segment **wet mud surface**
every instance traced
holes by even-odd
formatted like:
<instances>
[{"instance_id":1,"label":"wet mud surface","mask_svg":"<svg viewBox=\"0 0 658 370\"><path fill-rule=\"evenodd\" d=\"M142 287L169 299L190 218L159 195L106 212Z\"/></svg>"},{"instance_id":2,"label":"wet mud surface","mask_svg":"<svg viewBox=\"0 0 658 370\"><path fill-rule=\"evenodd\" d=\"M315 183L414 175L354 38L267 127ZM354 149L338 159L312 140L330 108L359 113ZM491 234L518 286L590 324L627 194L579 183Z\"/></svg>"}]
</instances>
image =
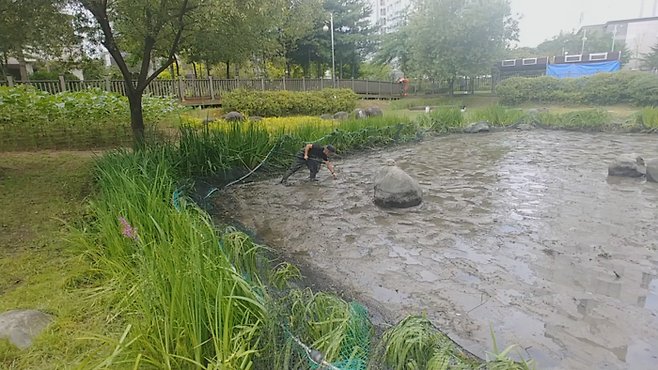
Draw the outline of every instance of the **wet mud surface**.
<instances>
[{"instance_id":1,"label":"wet mud surface","mask_svg":"<svg viewBox=\"0 0 658 370\"><path fill-rule=\"evenodd\" d=\"M493 326L499 349L515 343L524 357L537 360L538 369L658 369L658 186L641 179L607 178L607 163L620 155L634 153L649 158L658 157L658 136L592 134L540 131L465 136L457 135L348 158L336 163L340 178L335 181L324 167L319 174L320 185L304 181L308 174L301 171L292 178L292 186L282 186L274 179L235 187L227 192L239 219L271 246L329 277L368 302L375 302L395 314L394 321L408 314L426 314L438 327L471 352L481 356L493 348L490 330ZM386 210L373 205L372 175L390 158L422 184L425 202L420 206L404 210Z\"/></svg>"}]
</instances>

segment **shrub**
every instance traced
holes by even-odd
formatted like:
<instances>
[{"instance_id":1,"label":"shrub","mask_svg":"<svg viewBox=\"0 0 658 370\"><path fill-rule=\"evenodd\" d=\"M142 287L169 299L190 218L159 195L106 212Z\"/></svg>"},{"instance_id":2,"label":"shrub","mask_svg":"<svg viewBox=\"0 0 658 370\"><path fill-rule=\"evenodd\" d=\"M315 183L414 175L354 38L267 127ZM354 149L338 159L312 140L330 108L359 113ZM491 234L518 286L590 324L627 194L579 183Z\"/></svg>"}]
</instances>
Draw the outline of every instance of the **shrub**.
<instances>
[{"instance_id":1,"label":"shrub","mask_svg":"<svg viewBox=\"0 0 658 370\"><path fill-rule=\"evenodd\" d=\"M224 110L232 110L255 116L272 117L303 115L318 115L343 111L349 112L355 109L358 95L349 89L326 89L322 91L304 92L278 91L257 91L238 89L227 94L223 99Z\"/></svg>"},{"instance_id":2,"label":"shrub","mask_svg":"<svg viewBox=\"0 0 658 370\"><path fill-rule=\"evenodd\" d=\"M632 88L630 92L632 101L636 106L658 106L658 76L651 74L643 74L642 78L639 79Z\"/></svg>"},{"instance_id":3,"label":"shrub","mask_svg":"<svg viewBox=\"0 0 658 370\"><path fill-rule=\"evenodd\" d=\"M585 79L559 79L548 76L541 76L543 77L532 78L514 77L503 81L497 85L496 91L500 99L500 103L504 105L516 105L527 102L544 103L579 103L582 99L580 92Z\"/></svg>"},{"instance_id":4,"label":"shrub","mask_svg":"<svg viewBox=\"0 0 658 370\"><path fill-rule=\"evenodd\" d=\"M658 105L658 76L642 72L632 71L619 71L621 72L601 73L593 76L574 79L559 79L548 76L536 78L528 78L516 77L502 81L496 88L501 104L508 105L516 105L524 103L546 103L569 104L589 103L600 105L608 105L629 103L641 106L647 106Z\"/></svg>"},{"instance_id":5,"label":"shrub","mask_svg":"<svg viewBox=\"0 0 658 370\"><path fill-rule=\"evenodd\" d=\"M606 73L598 74L587 79L583 86L582 92L584 100L590 103L602 105L610 105L622 103L628 103L633 102L633 92L638 82L647 76L646 74L627 71L622 72Z\"/></svg>"}]
</instances>

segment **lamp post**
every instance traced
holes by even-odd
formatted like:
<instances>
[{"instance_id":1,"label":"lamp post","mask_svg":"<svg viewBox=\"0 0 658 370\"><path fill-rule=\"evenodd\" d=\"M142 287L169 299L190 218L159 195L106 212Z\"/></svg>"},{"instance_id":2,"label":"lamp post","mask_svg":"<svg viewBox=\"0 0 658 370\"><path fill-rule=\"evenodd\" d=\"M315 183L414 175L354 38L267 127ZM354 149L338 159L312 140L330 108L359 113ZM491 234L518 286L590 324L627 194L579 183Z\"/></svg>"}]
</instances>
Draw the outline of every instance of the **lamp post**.
<instances>
[{"instance_id":1,"label":"lamp post","mask_svg":"<svg viewBox=\"0 0 658 370\"><path fill-rule=\"evenodd\" d=\"M331 39L332 61L332 87L336 88L335 83L335 56L334 35L334 30L333 13L330 13L330 17ZM323 28L325 32L329 31L329 27L325 24Z\"/></svg>"},{"instance_id":2,"label":"lamp post","mask_svg":"<svg viewBox=\"0 0 658 370\"><path fill-rule=\"evenodd\" d=\"M581 55L585 54L584 53L585 44L587 40L587 29L584 30L584 35L582 41Z\"/></svg>"},{"instance_id":3,"label":"lamp post","mask_svg":"<svg viewBox=\"0 0 658 370\"><path fill-rule=\"evenodd\" d=\"M616 38L618 31L617 25L616 24L613 31L613 35L612 46L611 51L614 52Z\"/></svg>"}]
</instances>

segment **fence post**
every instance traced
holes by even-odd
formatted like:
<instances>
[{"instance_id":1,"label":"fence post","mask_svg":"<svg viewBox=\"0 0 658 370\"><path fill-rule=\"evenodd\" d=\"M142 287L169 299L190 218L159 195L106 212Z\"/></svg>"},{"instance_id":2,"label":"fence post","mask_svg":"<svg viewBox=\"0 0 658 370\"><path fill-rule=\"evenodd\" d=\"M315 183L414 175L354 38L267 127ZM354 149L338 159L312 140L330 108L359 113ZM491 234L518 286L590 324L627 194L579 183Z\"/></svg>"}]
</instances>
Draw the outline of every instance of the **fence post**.
<instances>
[{"instance_id":1,"label":"fence post","mask_svg":"<svg viewBox=\"0 0 658 370\"><path fill-rule=\"evenodd\" d=\"M111 92L111 84L110 77L109 75L105 75L105 84L106 92Z\"/></svg>"},{"instance_id":2,"label":"fence post","mask_svg":"<svg viewBox=\"0 0 658 370\"><path fill-rule=\"evenodd\" d=\"M303 91L306 91L306 82L305 77L302 77L302 85Z\"/></svg>"},{"instance_id":3,"label":"fence post","mask_svg":"<svg viewBox=\"0 0 658 370\"><path fill-rule=\"evenodd\" d=\"M63 75L59 75L60 87L62 92L65 92L66 90L66 85L65 80Z\"/></svg>"},{"instance_id":4,"label":"fence post","mask_svg":"<svg viewBox=\"0 0 658 370\"><path fill-rule=\"evenodd\" d=\"M265 91L265 78L263 77L261 77L261 91Z\"/></svg>"},{"instance_id":5,"label":"fence post","mask_svg":"<svg viewBox=\"0 0 658 370\"><path fill-rule=\"evenodd\" d=\"M353 77L351 79L351 87L354 92L355 90L355 81Z\"/></svg>"},{"instance_id":6,"label":"fence post","mask_svg":"<svg viewBox=\"0 0 658 370\"><path fill-rule=\"evenodd\" d=\"M321 78L320 81L320 90L324 90L324 78Z\"/></svg>"},{"instance_id":7,"label":"fence post","mask_svg":"<svg viewBox=\"0 0 658 370\"><path fill-rule=\"evenodd\" d=\"M286 79L284 75L282 78L282 84L283 90L286 90Z\"/></svg>"},{"instance_id":8,"label":"fence post","mask_svg":"<svg viewBox=\"0 0 658 370\"><path fill-rule=\"evenodd\" d=\"M379 81L379 87L378 85L379 90L379 94L377 95L381 96L382 95L381 86L381 81Z\"/></svg>"},{"instance_id":9,"label":"fence post","mask_svg":"<svg viewBox=\"0 0 658 370\"><path fill-rule=\"evenodd\" d=\"M184 101L184 94L183 85L182 76L179 75L178 78L178 83L179 95L180 99Z\"/></svg>"},{"instance_id":10,"label":"fence post","mask_svg":"<svg viewBox=\"0 0 658 370\"><path fill-rule=\"evenodd\" d=\"M236 76L235 80L236 82L236 89L239 89L240 88L239 81L239 77Z\"/></svg>"},{"instance_id":11,"label":"fence post","mask_svg":"<svg viewBox=\"0 0 658 370\"><path fill-rule=\"evenodd\" d=\"M208 78L209 78L209 82L210 90L211 100L213 100L215 99L213 77L209 75Z\"/></svg>"},{"instance_id":12,"label":"fence post","mask_svg":"<svg viewBox=\"0 0 658 370\"><path fill-rule=\"evenodd\" d=\"M9 88L10 87L14 87L14 81L12 76L8 75L7 78Z\"/></svg>"},{"instance_id":13,"label":"fence post","mask_svg":"<svg viewBox=\"0 0 658 370\"><path fill-rule=\"evenodd\" d=\"M366 95L369 95L369 80L367 77L365 81L366 83Z\"/></svg>"}]
</instances>

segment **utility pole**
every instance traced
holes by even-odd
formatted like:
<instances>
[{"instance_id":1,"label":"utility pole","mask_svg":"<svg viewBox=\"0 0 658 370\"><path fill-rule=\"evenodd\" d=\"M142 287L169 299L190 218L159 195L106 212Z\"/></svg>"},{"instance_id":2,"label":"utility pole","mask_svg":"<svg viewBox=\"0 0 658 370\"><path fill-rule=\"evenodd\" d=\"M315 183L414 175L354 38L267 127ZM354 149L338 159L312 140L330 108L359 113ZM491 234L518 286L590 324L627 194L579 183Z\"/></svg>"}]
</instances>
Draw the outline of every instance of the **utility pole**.
<instances>
[{"instance_id":1,"label":"utility pole","mask_svg":"<svg viewBox=\"0 0 658 370\"><path fill-rule=\"evenodd\" d=\"M612 46L611 51L614 52L616 37L616 36L618 32L618 25L616 25L614 26L613 35Z\"/></svg>"}]
</instances>

